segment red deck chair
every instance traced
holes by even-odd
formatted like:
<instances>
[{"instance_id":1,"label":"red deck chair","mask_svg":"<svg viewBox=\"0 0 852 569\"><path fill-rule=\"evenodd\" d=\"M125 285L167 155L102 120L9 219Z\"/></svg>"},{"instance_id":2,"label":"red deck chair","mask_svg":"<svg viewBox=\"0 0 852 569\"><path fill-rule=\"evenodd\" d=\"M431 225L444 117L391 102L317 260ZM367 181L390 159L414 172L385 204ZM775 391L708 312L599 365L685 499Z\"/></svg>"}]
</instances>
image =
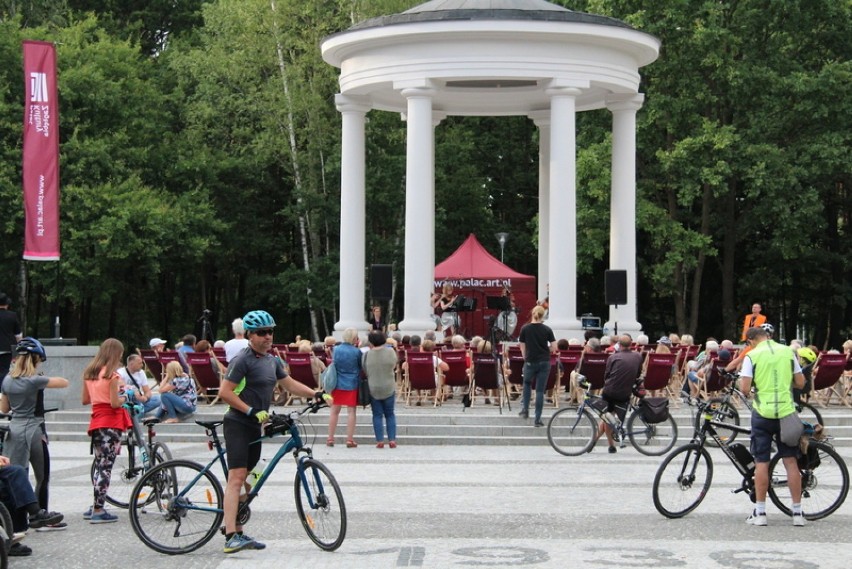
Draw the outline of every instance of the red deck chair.
<instances>
[{"instance_id":1,"label":"red deck chair","mask_svg":"<svg viewBox=\"0 0 852 569\"><path fill-rule=\"evenodd\" d=\"M215 356L219 362L223 365L227 367L228 363L226 358L226 354L224 348L212 348Z\"/></svg>"},{"instance_id":2,"label":"red deck chair","mask_svg":"<svg viewBox=\"0 0 852 569\"><path fill-rule=\"evenodd\" d=\"M611 354L606 352L584 352L579 365L578 373L586 377L591 386L591 391L596 391L602 389L604 385L604 376L606 363Z\"/></svg>"},{"instance_id":3,"label":"red deck chair","mask_svg":"<svg viewBox=\"0 0 852 569\"><path fill-rule=\"evenodd\" d=\"M470 391L471 378L468 366L468 352L465 350L445 350L441 352L440 358L449 365L449 370L443 373L441 385L451 387L463 387ZM440 395L442 403L444 399L444 390L441 388Z\"/></svg>"},{"instance_id":4,"label":"red deck chair","mask_svg":"<svg viewBox=\"0 0 852 569\"><path fill-rule=\"evenodd\" d=\"M846 354L830 354L827 353L819 355L812 374L812 389L814 397L819 401L819 392L823 392L824 399L820 402L822 406L827 407L833 395L837 395L842 404L849 406L847 395L838 385L846 367L847 362L847 358Z\"/></svg>"},{"instance_id":5,"label":"red deck chair","mask_svg":"<svg viewBox=\"0 0 852 569\"><path fill-rule=\"evenodd\" d=\"M672 383L676 375L673 368L678 358L678 354L650 353L647 355L646 364L644 370L644 381L645 389L649 392L654 392L662 390L668 391L666 395L675 401L675 392L672 387Z\"/></svg>"},{"instance_id":6,"label":"red deck chair","mask_svg":"<svg viewBox=\"0 0 852 569\"><path fill-rule=\"evenodd\" d=\"M559 352L558 357L560 372L559 381L559 385L565 387L565 391L568 396L569 401L573 400L571 391L572 387L570 379L571 373L575 370L581 359L582 355L582 351L570 350Z\"/></svg>"},{"instance_id":7,"label":"red deck chair","mask_svg":"<svg viewBox=\"0 0 852 569\"><path fill-rule=\"evenodd\" d=\"M216 362L212 361L210 355L205 352L186 352L185 357L198 387L198 395L205 398L209 405L212 405L219 401L220 378L214 366L217 366Z\"/></svg>"},{"instance_id":8,"label":"red deck chair","mask_svg":"<svg viewBox=\"0 0 852 569\"><path fill-rule=\"evenodd\" d=\"M165 377L165 369L170 362L174 361L181 362L180 356L177 351L165 351L161 352L157 352L157 356L163 370L163 377Z\"/></svg>"},{"instance_id":9,"label":"red deck chair","mask_svg":"<svg viewBox=\"0 0 852 569\"><path fill-rule=\"evenodd\" d=\"M288 368L288 374L299 382L315 390L319 388L313 373L312 362L312 353L286 353L286 361ZM284 405L289 405L295 397L290 393Z\"/></svg>"},{"instance_id":10,"label":"red deck chair","mask_svg":"<svg viewBox=\"0 0 852 569\"><path fill-rule=\"evenodd\" d=\"M506 387L505 382L502 381L501 368L499 360L495 354L487 353L472 353L472 359L473 377L470 394L471 398L471 404L475 404L476 392L476 388L483 389L483 394L490 390L495 390L498 401L498 405L501 415L504 402L508 403Z\"/></svg>"},{"instance_id":11,"label":"red deck chair","mask_svg":"<svg viewBox=\"0 0 852 569\"><path fill-rule=\"evenodd\" d=\"M506 363L504 367L504 372L507 382L506 388L508 392L521 395L523 387L523 370L524 360L519 347L513 351L510 346L506 356Z\"/></svg>"},{"instance_id":12,"label":"red deck chair","mask_svg":"<svg viewBox=\"0 0 852 569\"><path fill-rule=\"evenodd\" d=\"M420 352L406 351L406 369L405 373L406 391L406 405L410 406L411 395L415 391L430 391L434 393L433 400L433 405L437 407L438 401L436 383L436 371L433 356L437 355L432 352Z\"/></svg>"},{"instance_id":13,"label":"red deck chair","mask_svg":"<svg viewBox=\"0 0 852 569\"><path fill-rule=\"evenodd\" d=\"M143 349L139 350L141 358L142 358L148 371L152 376L154 381L159 384L162 380L164 376L164 372L163 365L161 364L156 352L152 349Z\"/></svg>"}]
</instances>

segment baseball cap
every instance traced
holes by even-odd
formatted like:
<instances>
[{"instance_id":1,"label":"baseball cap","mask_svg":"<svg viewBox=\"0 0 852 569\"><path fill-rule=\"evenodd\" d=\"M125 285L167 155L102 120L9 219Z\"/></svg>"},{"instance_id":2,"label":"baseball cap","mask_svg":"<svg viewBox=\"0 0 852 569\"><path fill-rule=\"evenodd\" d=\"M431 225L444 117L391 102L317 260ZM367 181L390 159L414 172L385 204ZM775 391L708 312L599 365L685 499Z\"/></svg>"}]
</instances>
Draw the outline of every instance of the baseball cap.
<instances>
[{"instance_id":1,"label":"baseball cap","mask_svg":"<svg viewBox=\"0 0 852 569\"><path fill-rule=\"evenodd\" d=\"M670 338L666 336L662 336L657 342L658 344L671 345L672 343Z\"/></svg>"},{"instance_id":2,"label":"baseball cap","mask_svg":"<svg viewBox=\"0 0 852 569\"><path fill-rule=\"evenodd\" d=\"M152 349L153 347L164 344L168 343L164 340L159 338L154 338L149 341L149 345Z\"/></svg>"}]
</instances>

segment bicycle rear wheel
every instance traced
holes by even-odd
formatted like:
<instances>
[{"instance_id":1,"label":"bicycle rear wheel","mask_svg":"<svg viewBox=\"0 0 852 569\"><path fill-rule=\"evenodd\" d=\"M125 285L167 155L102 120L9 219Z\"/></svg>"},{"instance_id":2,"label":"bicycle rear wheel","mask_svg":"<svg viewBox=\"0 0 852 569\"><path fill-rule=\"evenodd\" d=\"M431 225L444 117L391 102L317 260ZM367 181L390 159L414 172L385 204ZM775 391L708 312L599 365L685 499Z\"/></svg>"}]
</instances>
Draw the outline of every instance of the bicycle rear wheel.
<instances>
[{"instance_id":1,"label":"bicycle rear wheel","mask_svg":"<svg viewBox=\"0 0 852 569\"><path fill-rule=\"evenodd\" d=\"M200 464L186 460L173 460L157 465L142 476L132 492L129 511L132 528L143 543L158 552L172 555L188 553L201 547L212 539L219 530L223 517L223 490L216 476Z\"/></svg>"},{"instance_id":2,"label":"bicycle rear wheel","mask_svg":"<svg viewBox=\"0 0 852 569\"><path fill-rule=\"evenodd\" d=\"M822 415L812 404L803 402L796 403L796 410L801 420L814 426L817 424L823 424L824 426Z\"/></svg>"},{"instance_id":3,"label":"bicycle rear wheel","mask_svg":"<svg viewBox=\"0 0 852 569\"><path fill-rule=\"evenodd\" d=\"M0 526L5 534L2 541L2 553L5 555L10 549L13 543L12 539L14 531L13 526L13 522L9 511L6 507L4 503L0 502Z\"/></svg>"},{"instance_id":4,"label":"bicycle rear wheel","mask_svg":"<svg viewBox=\"0 0 852 569\"><path fill-rule=\"evenodd\" d=\"M678 448L666 457L658 469L653 484L653 499L655 507L663 516L670 518L680 518L694 510L702 501L708 492L712 482L713 466L709 453L697 444L691 443Z\"/></svg>"},{"instance_id":5,"label":"bicycle rear wheel","mask_svg":"<svg viewBox=\"0 0 852 569\"><path fill-rule=\"evenodd\" d=\"M312 458L306 458L301 461L295 477L294 487L297 513L305 530L312 541L323 550L332 551L340 547L344 540L347 527L347 514L341 490L335 478L324 464Z\"/></svg>"},{"instance_id":6,"label":"bicycle rear wheel","mask_svg":"<svg viewBox=\"0 0 852 569\"><path fill-rule=\"evenodd\" d=\"M657 456L662 455L671 450L676 443L678 435L677 424L671 415L664 421L655 424L647 423L642 416L641 410L637 408L631 413L626 426L628 437L633 447L641 453L650 456Z\"/></svg>"},{"instance_id":7,"label":"bicycle rear wheel","mask_svg":"<svg viewBox=\"0 0 852 569\"><path fill-rule=\"evenodd\" d=\"M740 426L740 418L736 407L724 398L719 397L709 399L709 410L713 415L713 421ZM729 444L734 441L738 434L736 431L717 426L715 429L720 439ZM704 419L704 414L699 412L695 414L694 423L694 427L695 431L700 430ZM706 444L715 447L719 446L712 437L707 437Z\"/></svg>"},{"instance_id":8,"label":"bicycle rear wheel","mask_svg":"<svg viewBox=\"0 0 852 569\"><path fill-rule=\"evenodd\" d=\"M849 488L849 474L846 464L831 445L817 441L810 441L808 454L800 459L799 468L802 478L802 497L801 502L805 518L811 520L821 519L836 511L845 501ZM776 454L769 463L770 485L768 490L771 501L786 515L792 515L791 505L792 501L787 482L787 473L781 457Z\"/></svg>"},{"instance_id":9,"label":"bicycle rear wheel","mask_svg":"<svg viewBox=\"0 0 852 569\"><path fill-rule=\"evenodd\" d=\"M128 442L127 438L123 438L121 451L116 457L113 465L109 488L105 498L106 502L120 508L127 509L129 497L135 484L143 473L141 458L137 456L138 448ZM96 467L96 459L93 459L91 467L91 479L94 480Z\"/></svg>"},{"instance_id":10,"label":"bicycle rear wheel","mask_svg":"<svg viewBox=\"0 0 852 569\"><path fill-rule=\"evenodd\" d=\"M589 411L585 409L581 410L576 406L569 406L558 411L552 415L548 423L547 432L548 440L553 448L559 453L566 456L577 456L588 452L594 444L594 438L598 430L597 423Z\"/></svg>"}]
</instances>

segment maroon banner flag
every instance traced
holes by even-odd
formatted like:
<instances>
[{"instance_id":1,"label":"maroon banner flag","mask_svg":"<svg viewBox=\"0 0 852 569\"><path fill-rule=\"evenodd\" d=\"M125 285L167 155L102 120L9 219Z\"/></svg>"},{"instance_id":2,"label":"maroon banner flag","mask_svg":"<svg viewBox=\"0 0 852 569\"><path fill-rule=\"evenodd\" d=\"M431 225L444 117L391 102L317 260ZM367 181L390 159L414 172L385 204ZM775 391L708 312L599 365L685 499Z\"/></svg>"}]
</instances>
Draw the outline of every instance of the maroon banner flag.
<instances>
[{"instance_id":1,"label":"maroon banner flag","mask_svg":"<svg viewBox=\"0 0 852 569\"><path fill-rule=\"evenodd\" d=\"M25 88L25 102L23 140L23 197L25 212L25 237L23 259L49 261L60 260L59 223L59 154L58 131L58 103L56 79L56 53L53 43L27 40L23 42L23 53Z\"/></svg>"}]
</instances>

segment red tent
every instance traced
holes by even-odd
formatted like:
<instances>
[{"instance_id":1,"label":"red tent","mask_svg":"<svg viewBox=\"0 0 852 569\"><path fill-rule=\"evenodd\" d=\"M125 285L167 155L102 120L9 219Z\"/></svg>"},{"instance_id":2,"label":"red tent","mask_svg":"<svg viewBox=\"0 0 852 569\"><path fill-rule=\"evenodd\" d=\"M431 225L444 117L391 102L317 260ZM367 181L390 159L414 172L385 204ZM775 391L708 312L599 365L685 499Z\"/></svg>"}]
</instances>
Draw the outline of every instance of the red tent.
<instances>
[{"instance_id":1,"label":"red tent","mask_svg":"<svg viewBox=\"0 0 852 569\"><path fill-rule=\"evenodd\" d=\"M487 337L489 332L488 321L489 317L496 316L499 311L487 308L487 296L500 296L504 285L508 285L513 293L519 322L512 336L517 336L522 324L529 320L529 313L536 301L536 288L535 277L518 273L492 256L481 244L474 234L470 234L455 252L435 267L434 291L439 292L446 281L453 285L455 294L460 294L476 300L476 311L459 313L462 334L469 338L475 335Z\"/></svg>"}]
</instances>

